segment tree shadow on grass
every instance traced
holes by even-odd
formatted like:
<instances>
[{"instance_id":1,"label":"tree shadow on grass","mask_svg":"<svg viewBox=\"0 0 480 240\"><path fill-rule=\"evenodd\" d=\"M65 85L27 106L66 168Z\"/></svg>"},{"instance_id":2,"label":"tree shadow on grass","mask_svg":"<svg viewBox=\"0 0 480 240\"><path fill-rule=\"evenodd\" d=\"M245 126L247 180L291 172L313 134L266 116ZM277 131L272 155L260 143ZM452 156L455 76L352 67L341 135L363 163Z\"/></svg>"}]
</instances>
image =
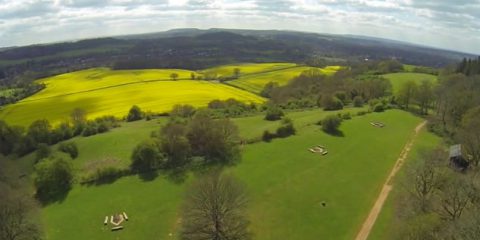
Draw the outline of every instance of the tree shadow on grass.
<instances>
[{"instance_id":1,"label":"tree shadow on grass","mask_svg":"<svg viewBox=\"0 0 480 240\"><path fill-rule=\"evenodd\" d=\"M326 134L337 137L345 137L344 133L342 131L338 130L333 130L335 131L324 131Z\"/></svg>"},{"instance_id":2,"label":"tree shadow on grass","mask_svg":"<svg viewBox=\"0 0 480 240\"><path fill-rule=\"evenodd\" d=\"M176 168L174 169L173 169L165 171L166 177L167 179L175 184L180 184L184 183L187 178L187 176L188 168Z\"/></svg>"},{"instance_id":3,"label":"tree shadow on grass","mask_svg":"<svg viewBox=\"0 0 480 240\"><path fill-rule=\"evenodd\" d=\"M60 191L54 194L46 195L40 195L38 194L35 196L36 198L43 207L47 206L54 203L62 203L67 197L69 193L70 189L67 190L61 191Z\"/></svg>"},{"instance_id":4,"label":"tree shadow on grass","mask_svg":"<svg viewBox=\"0 0 480 240\"><path fill-rule=\"evenodd\" d=\"M149 182L155 180L159 175L158 171L156 170L152 171L145 172L139 173L138 174L139 178L143 181L145 182Z\"/></svg>"}]
</instances>

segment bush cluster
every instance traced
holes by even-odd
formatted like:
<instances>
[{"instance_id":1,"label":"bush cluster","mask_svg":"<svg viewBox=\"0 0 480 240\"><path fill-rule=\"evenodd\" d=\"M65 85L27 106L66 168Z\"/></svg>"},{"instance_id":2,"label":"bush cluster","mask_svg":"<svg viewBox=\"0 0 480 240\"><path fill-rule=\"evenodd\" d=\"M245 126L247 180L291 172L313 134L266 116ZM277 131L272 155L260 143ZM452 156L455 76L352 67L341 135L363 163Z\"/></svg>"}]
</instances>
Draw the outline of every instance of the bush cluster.
<instances>
[{"instance_id":1,"label":"bush cluster","mask_svg":"<svg viewBox=\"0 0 480 240\"><path fill-rule=\"evenodd\" d=\"M292 135L295 135L296 131L292 121L288 118L286 118L282 121L282 125L278 128L277 129L275 133L271 133L267 130L264 131L262 136L262 140L266 142L270 142L272 139L277 138L284 138L288 137Z\"/></svg>"}]
</instances>

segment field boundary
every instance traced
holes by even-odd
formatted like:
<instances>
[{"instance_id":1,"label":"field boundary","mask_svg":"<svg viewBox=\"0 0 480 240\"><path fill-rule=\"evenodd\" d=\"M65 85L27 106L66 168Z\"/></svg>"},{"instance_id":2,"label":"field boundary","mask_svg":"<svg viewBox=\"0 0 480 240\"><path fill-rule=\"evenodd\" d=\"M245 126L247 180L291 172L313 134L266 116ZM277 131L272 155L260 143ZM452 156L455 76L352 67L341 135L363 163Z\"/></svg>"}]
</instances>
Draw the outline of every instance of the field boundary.
<instances>
[{"instance_id":1,"label":"field boundary","mask_svg":"<svg viewBox=\"0 0 480 240\"><path fill-rule=\"evenodd\" d=\"M187 80L196 81L189 78L180 78L176 80L169 79L165 79L145 80L125 83L113 85L102 87L91 89L74 92L63 94L46 97L39 98L27 100L18 101L18 103L23 102L31 102L41 100L54 98L67 96L72 95L97 91L103 90L111 88L120 87L128 85L132 85L145 83L160 82L168 82L183 81ZM199 81L206 81L204 80L198 80Z\"/></svg>"},{"instance_id":2,"label":"field boundary","mask_svg":"<svg viewBox=\"0 0 480 240\"><path fill-rule=\"evenodd\" d=\"M381 191L369 213L368 217L364 221L360 230L354 240L367 240L370 233L382 209L384 204L390 193L393 188L393 183L392 181L403 165L421 129L426 125L427 121L423 121L423 122L417 125L415 129L414 133L412 137L406 144L402 150L399 157L396 162L393 168L387 178L383 186Z\"/></svg>"},{"instance_id":3,"label":"field boundary","mask_svg":"<svg viewBox=\"0 0 480 240\"><path fill-rule=\"evenodd\" d=\"M188 78L179 78L175 80L170 79L163 79L145 80L125 83L96 88L85 90L74 92L62 94L52 96L33 99L29 99L18 101L19 102L32 102L40 100L48 99L67 96L84 93L92 92L112 88L145 83L159 82L178 81L192 80L193 81L205 81L209 82L212 80L199 80ZM278 69L259 72L241 75L238 79L242 77L272 72L280 71L295 68L303 67L303 65L296 65L298 66L289 67ZM234 80L224 81L223 84L232 87L258 95L258 94L250 91L246 89L229 84L227 83Z\"/></svg>"}]
</instances>

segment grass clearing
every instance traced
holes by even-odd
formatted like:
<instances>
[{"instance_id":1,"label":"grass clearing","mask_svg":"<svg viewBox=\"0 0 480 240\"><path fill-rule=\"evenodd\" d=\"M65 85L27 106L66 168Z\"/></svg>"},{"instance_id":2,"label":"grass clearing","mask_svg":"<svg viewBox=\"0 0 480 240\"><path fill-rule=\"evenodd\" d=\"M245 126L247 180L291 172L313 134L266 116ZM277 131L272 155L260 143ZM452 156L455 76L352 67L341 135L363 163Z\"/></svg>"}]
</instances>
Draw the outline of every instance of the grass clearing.
<instances>
[{"instance_id":1,"label":"grass clearing","mask_svg":"<svg viewBox=\"0 0 480 240\"><path fill-rule=\"evenodd\" d=\"M251 198L249 214L255 239L352 239L356 233L374 201L388 173L413 130L423 120L408 113L397 110L391 110L384 113L374 113L354 118L343 123L340 129L343 133L343 137L330 136L322 132L315 122L322 118L323 113L315 111L288 113L299 128L298 135L283 139L277 139L269 143L258 143L244 146L243 162L227 170L242 180L246 185ZM43 221L46 226L47 239L152 239L156 238L167 239L173 233L172 239L177 239L179 218L178 211L182 201L184 189L191 177L183 184L174 183L162 176L147 183L135 176L121 178L113 184L97 186L75 186L64 201L47 206L43 210ZM113 233L103 227L103 216L125 210L129 215L130 220L122 231ZM264 121L260 118L235 119L243 136L251 134L259 129L257 125L270 126L271 122ZM319 144L325 145L330 153L325 156L310 153L307 149ZM386 128L375 128L370 125L370 121L379 121L386 124ZM143 122L138 122L147 129L156 128L154 124ZM74 219L71 224L65 224L66 219ZM136 133L125 133L123 139ZM326 207L320 206L322 201L327 203Z\"/></svg>"},{"instance_id":2,"label":"grass clearing","mask_svg":"<svg viewBox=\"0 0 480 240\"><path fill-rule=\"evenodd\" d=\"M412 81L416 82L418 84L425 80L429 81L435 84L437 80L437 76L429 74L419 73L407 73L403 72L401 73L394 73L382 75L384 77L390 81L392 85L392 90L394 94L397 94L401 87L405 82Z\"/></svg>"},{"instance_id":3,"label":"grass clearing","mask_svg":"<svg viewBox=\"0 0 480 240\"><path fill-rule=\"evenodd\" d=\"M395 205L394 200L398 191L401 186L398 182L406 174L403 167L395 179L393 191L392 192L385 203L381 212L376 221L368 238L370 240L375 240L394 239L395 230ZM408 163L414 161L418 161L418 159L420 152L426 150L430 149L434 149L442 143L442 139L430 132L428 132L427 128L424 128L419 134L408 157L406 161Z\"/></svg>"}]
</instances>

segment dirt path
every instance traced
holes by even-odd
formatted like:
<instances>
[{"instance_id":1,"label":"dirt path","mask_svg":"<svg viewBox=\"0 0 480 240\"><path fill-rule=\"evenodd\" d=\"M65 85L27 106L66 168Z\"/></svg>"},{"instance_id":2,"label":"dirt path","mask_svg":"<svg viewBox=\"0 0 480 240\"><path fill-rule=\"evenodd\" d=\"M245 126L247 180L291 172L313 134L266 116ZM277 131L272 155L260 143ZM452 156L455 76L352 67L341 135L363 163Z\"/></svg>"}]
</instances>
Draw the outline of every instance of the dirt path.
<instances>
[{"instance_id":1,"label":"dirt path","mask_svg":"<svg viewBox=\"0 0 480 240\"><path fill-rule=\"evenodd\" d=\"M409 141L407 142L389 175L384 184L380 193L368 215L367 219L364 222L361 229L356 236L355 240L367 240L367 239L386 200L393 187L392 182L391 182L402 166L409 153L414 142L420 130L426 125L426 120L416 127L413 135Z\"/></svg>"}]
</instances>

